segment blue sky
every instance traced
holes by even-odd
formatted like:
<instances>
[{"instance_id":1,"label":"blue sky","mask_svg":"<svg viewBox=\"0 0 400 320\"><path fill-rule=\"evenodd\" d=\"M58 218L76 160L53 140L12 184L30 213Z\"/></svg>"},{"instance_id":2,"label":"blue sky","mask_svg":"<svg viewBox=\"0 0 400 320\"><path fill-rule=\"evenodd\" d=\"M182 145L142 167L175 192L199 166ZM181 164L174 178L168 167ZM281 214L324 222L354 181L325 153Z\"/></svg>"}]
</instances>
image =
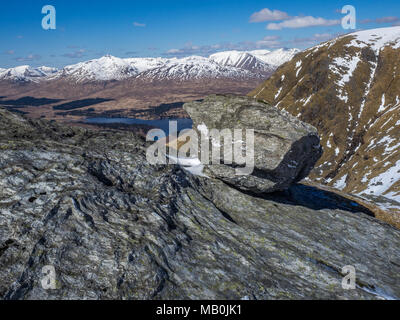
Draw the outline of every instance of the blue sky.
<instances>
[{"instance_id":1,"label":"blue sky","mask_svg":"<svg viewBox=\"0 0 400 320\"><path fill-rule=\"evenodd\" d=\"M357 9L357 29L367 29L400 24L400 0L372 1L303 1L213 0L142 1L128 0L98 1L84 0L79 1L55 0L15 0L13 1L0 1L0 67L5 68L26 64L37 66L43 65L60 67L109 54L120 57L155 56L182 56L194 54L204 55L223 50L273 49L279 47L297 47L303 49L325 40L335 35L346 32L338 22L344 16L339 12L344 5L351 4ZM57 30L43 30L41 24L43 16L41 12L43 5L53 5L56 9Z\"/></svg>"}]
</instances>

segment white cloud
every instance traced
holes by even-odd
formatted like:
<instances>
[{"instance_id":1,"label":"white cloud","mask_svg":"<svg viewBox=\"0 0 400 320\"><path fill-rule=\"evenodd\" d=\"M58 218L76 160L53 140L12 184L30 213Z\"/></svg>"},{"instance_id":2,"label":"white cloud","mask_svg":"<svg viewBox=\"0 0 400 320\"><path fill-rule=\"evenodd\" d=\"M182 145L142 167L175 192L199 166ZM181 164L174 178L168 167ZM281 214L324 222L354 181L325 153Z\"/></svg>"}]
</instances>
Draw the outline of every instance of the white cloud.
<instances>
[{"instance_id":1,"label":"white cloud","mask_svg":"<svg viewBox=\"0 0 400 320\"><path fill-rule=\"evenodd\" d=\"M219 49L221 45L220 44L214 45L206 45L202 46L194 45L190 42L189 42L182 48L178 49L174 48L167 51L163 54L169 56L173 55L178 56L186 56L198 54L203 55L207 55L211 53L213 53L218 49Z\"/></svg>"},{"instance_id":2,"label":"white cloud","mask_svg":"<svg viewBox=\"0 0 400 320\"><path fill-rule=\"evenodd\" d=\"M282 45L281 41L279 39L281 38L277 36L266 36L261 40L256 42L256 47L259 48L274 48L281 47Z\"/></svg>"},{"instance_id":3,"label":"white cloud","mask_svg":"<svg viewBox=\"0 0 400 320\"><path fill-rule=\"evenodd\" d=\"M165 53L170 54L175 54L180 53L183 51L179 49L171 49L169 50Z\"/></svg>"},{"instance_id":4,"label":"white cloud","mask_svg":"<svg viewBox=\"0 0 400 320\"><path fill-rule=\"evenodd\" d=\"M291 41L292 44L296 46L303 45L313 45L313 44L322 42L330 40L339 35L335 35L327 33L323 33L321 34L317 33L310 37L300 38L296 38L292 40Z\"/></svg>"},{"instance_id":5,"label":"white cloud","mask_svg":"<svg viewBox=\"0 0 400 320\"><path fill-rule=\"evenodd\" d=\"M237 43L233 43L229 42L210 45L196 46L189 43L184 47L180 49L173 48L169 50L164 53L165 56L185 56L196 55L207 56L216 52L231 50L245 51L259 49L272 49L284 47L284 43L281 41L279 36L265 36L262 40L258 41L245 41Z\"/></svg>"},{"instance_id":6,"label":"white cloud","mask_svg":"<svg viewBox=\"0 0 400 320\"><path fill-rule=\"evenodd\" d=\"M271 10L267 8L265 8L258 12L255 12L250 18L250 22L254 23L258 22L273 21L279 21L289 19L289 15L285 12L284 12L277 10Z\"/></svg>"},{"instance_id":7,"label":"white cloud","mask_svg":"<svg viewBox=\"0 0 400 320\"><path fill-rule=\"evenodd\" d=\"M72 58L70 59L82 58L84 55L86 51L85 49L80 49L76 51L71 53L66 53L62 55L63 57Z\"/></svg>"},{"instance_id":8,"label":"white cloud","mask_svg":"<svg viewBox=\"0 0 400 320\"><path fill-rule=\"evenodd\" d=\"M394 23L398 23L400 22L400 18L395 16L385 16L387 17L383 17L375 19L367 19L361 20L360 24L366 24L375 23L379 24Z\"/></svg>"},{"instance_id":9,"label":"white cloud","mask_svg":"<svg viewBox=\"0 0 400 320\"><path fill-rule=\"evenodd\" d=\"M376 22L379 23L392 23L392 22L394 23L399 22L400 19L398 17L392 16L387 16L389 17L384 17L376 19Z\"/></svg>"},{"instance_id":10,"label":"white cloud","mask_svg":"<svg viewBox=\"0 0 400 320\"><path fill-rule=\"evenodd\" d=\"M146 27L146 24L137 22L133 22L133 25L136 27Z\"/></svg>"},{"instance_id":11,"label":"white cloud","mask_svg":"<svg viewBox=\"0 0 400 320\"><path fill-rule=\"evenodd\" d=\"M29 54L28 56L24 57L19 57L15 59L16 61L21 62L29 62L39 60L41 59L41 56L36 54Z\"/></svg>"},{"instance_id":12,"label":"white cloud","mask_svg":"<svg viewBox=\"0 0 400 320\"><path fill-rule=\"evenodd\" d=\"M268 40L269 41L281 39L280 38L279 36L267 36L262 39L264 40Z\"/></svg>"},{"instance_id":13,"label":"white cloud","mask_svg":"<svg viewBox=\"0 0 400 320\"><path fill-rule=\"evenodd\" d=\"M325 41L333 39L335 36L335 35L328 33L321 33L323 34L316 33L312 38L313 40L318 41Z\"/></svg>"},{"instance_id":14,"label":"white cloud","mask_svg":"<svg viewBox=\"0 0 400 320\"><path fill-rule=\"evenodd\" d=\"M310 16L307 16L303 17L295 17L289 20L284 21L279 23L270 23L267 25L267 29L270 30L280 30L284 28L300 28L320 26L331 26L340 24L340 20L329 20L319 17L318 18Z\"/></svg>"}]
</instances>

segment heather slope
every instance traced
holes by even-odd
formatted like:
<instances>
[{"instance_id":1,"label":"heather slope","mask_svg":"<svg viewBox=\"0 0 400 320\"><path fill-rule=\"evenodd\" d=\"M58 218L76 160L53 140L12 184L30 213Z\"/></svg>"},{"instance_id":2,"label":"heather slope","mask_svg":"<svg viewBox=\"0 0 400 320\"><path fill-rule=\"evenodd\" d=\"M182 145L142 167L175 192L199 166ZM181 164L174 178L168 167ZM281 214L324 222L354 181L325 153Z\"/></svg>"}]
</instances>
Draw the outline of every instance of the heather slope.
<instances>
[{"instance_id":1,"label":"heather slope","mask_svg":"<svg viewBox=\"0 0 400 320\"><path fill-rule=\"evenodd\" d=\"M400 27L394 27L363 31L343 36L319 45L300 53L290 62L280 67L274 75L249 95L265 100L313 125L318 129L324 149L324 153L311 176L313 180L348 192L373 196L384 196L400 202L400 125ZM387 203L386 207L390 208L397 205Z\"/></svg>"}]
</instances>

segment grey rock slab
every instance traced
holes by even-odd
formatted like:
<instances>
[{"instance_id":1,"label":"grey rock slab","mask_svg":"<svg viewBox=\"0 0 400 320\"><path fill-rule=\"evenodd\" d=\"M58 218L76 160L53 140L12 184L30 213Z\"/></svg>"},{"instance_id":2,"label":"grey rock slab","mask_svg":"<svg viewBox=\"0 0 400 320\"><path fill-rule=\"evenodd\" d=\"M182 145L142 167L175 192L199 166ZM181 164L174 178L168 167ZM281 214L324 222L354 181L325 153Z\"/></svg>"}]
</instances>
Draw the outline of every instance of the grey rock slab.
<instances>
[{"instance_id":1,"label":"grey rock slab","mask_svg":"<svg viewBox=\"0 0 400 320\"><path fill-rule=\"evenodd\" d=\"M145 152L148 145L139 137L130 133L69 128L43 121L38 122L25 119L0 109L0 230L0 299L280 299L379 299L400 297L400 231L356 209L351 212L332 205L315 209L299 202L284 193L256 196L232 187L220 180L197 177L173 165L152 166L146 161ZM358 273L356 290L344 290L341 285L343 277L341 270L344 265L353 265ZM54 266L56 273L56 290L44 290L41 284L43 266ZM295 197L302 197L298 188Z\"/></svg>"},{"instance_id":2,"label":"grey rock slab","mask_svg":"<svg viewBox=\"0 0 400 320\"><path fill-rule=\"evenodd\" d=\"M254 169L250 175L239 175L236 169L243 164L233 159L232 163L226 164L223 158L224 148L230 148L239 141L232 141L222 139L216 142L220 144L221 161L217 164L207 161L204 171L208 176L220 179L243 190L264 193L288 189L290 185L307 177L310 172L322 154L322 151L316 129L285 112L264 102L248 97L228 95L212 95L201 101L196 101L185 103L184 108L193 121L193 127L200 137L201 133L210 132L214 129L220 130L229 129L233 132L235 128L243 131L243 148L247 148L244 133L246 129L254 129Z\"/></svg>"}]
</instances>

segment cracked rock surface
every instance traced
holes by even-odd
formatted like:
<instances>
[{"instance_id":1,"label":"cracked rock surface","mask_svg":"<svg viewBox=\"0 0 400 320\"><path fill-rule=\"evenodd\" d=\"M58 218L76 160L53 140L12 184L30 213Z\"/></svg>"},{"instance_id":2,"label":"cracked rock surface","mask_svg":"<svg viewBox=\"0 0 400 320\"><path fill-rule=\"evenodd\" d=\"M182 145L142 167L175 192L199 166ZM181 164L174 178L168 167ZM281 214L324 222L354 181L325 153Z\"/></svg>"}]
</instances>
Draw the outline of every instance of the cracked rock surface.
<instances>
[{"instance_id":1,"label":"cracked rock surface","mask_svg":"<svg viewBox=\"0 0 400 320\"><path fill-rule=\"evenodd\" d=\"M263 195L241 191L219 180L193 176L176 166L150 166L145 159L146 143L134 134L125 132L98 132L77 128L64 127L50 122L28 120L0 108L0 298L9 299L375 299L400 297L400 231L370 216L368 210L337 196L301 185L293 185L288 191ZM342 289L342 266L353 265L356 270L356 290ZM42 289L42 268L48 265L54 266L56 273L56 290ZM307 195L305 202L302 193Z\"/></svg>"},{"instance_id":2,"label":"cracked rock surface","mask_svg":"<svg viewBox=\"0 0 400 320\"><path fill-rule=\"evenodd\" d=\"M254 130L254 169L251 175L238 175L238 167L242 165L240 157L231 157L232 163L226 163L206 165L204 171L207 176L214 177L243 190L259 193L266 193L288 189L294 183L306 178L322 154L322 150L316 129L289 114L275 107L253 98L229 95L212 95L201 101L196 101L185 103L184 108L193 121L193 128L198 131L198 136L202 133L208 136L212 135L212 130L217 129L222 134L224 130L229 129L233 136L234 129L239 129L243 134L242 138L235 138L226 140L210 138L211 144L216 146L221 155L225 153L224 149L233 150L238 143L246 149L253 148L247 145L247 138L244 134L246 129ZM213 154L210 152L210 160Z\"/></svg>"}]
</instances>

